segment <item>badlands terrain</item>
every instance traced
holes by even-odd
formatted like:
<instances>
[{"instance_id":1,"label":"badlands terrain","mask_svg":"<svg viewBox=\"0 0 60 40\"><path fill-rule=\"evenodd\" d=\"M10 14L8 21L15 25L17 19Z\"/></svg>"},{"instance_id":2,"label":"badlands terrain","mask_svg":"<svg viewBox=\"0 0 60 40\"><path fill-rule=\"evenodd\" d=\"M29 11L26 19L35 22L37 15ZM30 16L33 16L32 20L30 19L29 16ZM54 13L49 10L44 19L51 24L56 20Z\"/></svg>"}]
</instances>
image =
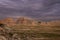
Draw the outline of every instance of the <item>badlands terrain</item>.
<instances>
[{"instance_id":1,"label":"badlands terrain","mask_svg":"<svg viewBox=\"0 0 60 40\"><path fill-rule=\"evenodd\" d=\"M4 27L8 27L14 30L15 30L15 33L16 31L19 35L20 37L21 35L21 40L60 40L60 20L54 20L45 22L47 21L45 21L37 20L25 17L21 17L16 19L12 18L8 17L10 18L1 19L0 22L0 24L3 24L8 25ZM22 34L23 34L23 35L22 36ZM19 38L19 40L20 40L20 39Z\"/></svg>"}]
</instances>

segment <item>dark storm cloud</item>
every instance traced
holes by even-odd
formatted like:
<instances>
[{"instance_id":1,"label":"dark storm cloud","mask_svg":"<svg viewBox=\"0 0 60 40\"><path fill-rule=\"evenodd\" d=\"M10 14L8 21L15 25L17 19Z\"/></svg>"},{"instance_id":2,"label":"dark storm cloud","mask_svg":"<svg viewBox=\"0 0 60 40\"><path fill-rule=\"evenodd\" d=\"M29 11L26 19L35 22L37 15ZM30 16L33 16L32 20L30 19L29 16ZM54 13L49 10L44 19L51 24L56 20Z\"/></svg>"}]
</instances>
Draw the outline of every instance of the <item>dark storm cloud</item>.
<instances>
[{"instance_id":1,"label":"dark storm cloud","mask_svg":"<svg viewBox=\"0 0 60 40\"><path fill-rule=\"evenodd\" d=\"M39 17L37 18L41 17L50 16L55 16L60 17L60 0L0 0L0 16L2 17L15 16L24 16L35 17Z\"/></svg>"}]
</instances>

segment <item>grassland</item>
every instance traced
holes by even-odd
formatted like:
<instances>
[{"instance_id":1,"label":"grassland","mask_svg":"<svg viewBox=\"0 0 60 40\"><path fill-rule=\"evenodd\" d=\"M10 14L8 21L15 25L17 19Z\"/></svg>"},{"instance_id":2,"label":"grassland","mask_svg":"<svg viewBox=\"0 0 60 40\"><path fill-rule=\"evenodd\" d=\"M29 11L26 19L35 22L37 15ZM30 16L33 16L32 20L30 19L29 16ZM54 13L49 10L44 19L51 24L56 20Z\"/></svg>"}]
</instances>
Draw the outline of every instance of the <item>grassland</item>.
<instances>
[{"instance_id":1,"label":"grassland","mask_svg":"<svg viewBox=\"0 0 60 40\"><path fill-rule=\"evenodd\" d=\"M37 26L33 26L21 25L15 25L14 27L10 27L16 31L14 32L16 32L24 36L24 34L26 38L27 36L28 40L60 40L60 27L56 26L40 26L42 25Z\"/></svg>"}]
</instances>

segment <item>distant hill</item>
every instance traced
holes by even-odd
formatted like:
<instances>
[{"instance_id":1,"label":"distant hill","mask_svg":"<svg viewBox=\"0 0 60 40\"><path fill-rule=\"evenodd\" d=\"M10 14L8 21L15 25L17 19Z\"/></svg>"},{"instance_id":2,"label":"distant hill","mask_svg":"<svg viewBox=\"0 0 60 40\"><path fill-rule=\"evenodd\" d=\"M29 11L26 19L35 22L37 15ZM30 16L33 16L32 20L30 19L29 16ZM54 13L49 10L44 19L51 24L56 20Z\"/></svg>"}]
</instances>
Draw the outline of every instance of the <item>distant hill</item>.
<instances>
[{"instance_id":1,"label":"distant hill","mask_svg":"<svg viewBox=\"0 0 60 40\"><path fill-rule=\"evenodd\" d=\"M7 24L9 26L19 25L23 25L34 26L42 25L43 26L60 26L60 20L46 21L48 22L45 21L37 20L27 17L20 17L16 19L9 17L10 18L5 18L1 20L0 19L0 23Z\"/></svg>"},{"instance_id":2,"label":"distant hill","mask_svg":"<svg viewBox=\"0 0 60 40\"><path fill-rule=\"evenodd\" d=\"M22 25L20 24L27 25L36 25L37 23L38 22L30 18L26 17L21 17L16 19L12 18L7 18L0 20L0 23L7 24L9 26L13 26L17 24Z\"/></svg>"}]
</instances>

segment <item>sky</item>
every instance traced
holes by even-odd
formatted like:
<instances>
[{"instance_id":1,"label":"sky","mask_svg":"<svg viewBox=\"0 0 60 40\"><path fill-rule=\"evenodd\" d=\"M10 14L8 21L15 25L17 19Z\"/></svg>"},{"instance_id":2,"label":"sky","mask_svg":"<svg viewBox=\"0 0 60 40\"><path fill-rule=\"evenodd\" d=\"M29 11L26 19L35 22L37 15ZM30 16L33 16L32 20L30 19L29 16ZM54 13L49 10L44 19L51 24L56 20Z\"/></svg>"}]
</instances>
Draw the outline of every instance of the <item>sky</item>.
<instances>
[{"instance_id":1,"label":"sky","mask_svg":"<svg viewBox=\"0 0 60 40\"><path fill-rule=\"evenodd\" d=\"M47 20L54 19L60 19L60 0L0 0L0 19L3 18L7 17L11 17L24 16L36 18L41 19Z\"/></svg>"}]
</instances>

